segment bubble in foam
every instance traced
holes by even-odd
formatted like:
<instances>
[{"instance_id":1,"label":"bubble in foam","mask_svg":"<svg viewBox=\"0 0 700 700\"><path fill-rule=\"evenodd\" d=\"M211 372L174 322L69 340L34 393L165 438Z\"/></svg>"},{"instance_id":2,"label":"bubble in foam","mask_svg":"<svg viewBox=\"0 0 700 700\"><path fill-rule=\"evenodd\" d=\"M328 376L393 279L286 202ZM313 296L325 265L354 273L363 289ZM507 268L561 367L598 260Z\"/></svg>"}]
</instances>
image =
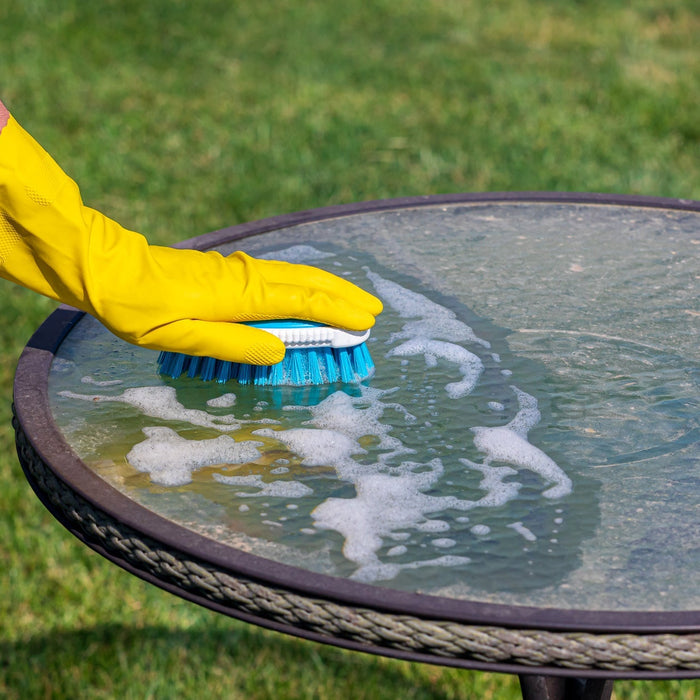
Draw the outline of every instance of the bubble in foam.
<instances>
[{"instance_id":1,"label":"bubble in foam","mask_svg":"<svg viewBox=\"0 0 700 700\"><path fill-rule=\"evenodd\" d=\"M154 483L169 486L183 485L191 482L193 472L204 467L222 464L238 464L253 461L261 457L257 447L260 443L247 441L237 442L227 435L205 440L188 440L180 436L172 429L165 427L149 427L142 430L147 439L135 445L126 456L127 461L139 471L148 473Z\"/></svg>"},{"instance_id":2,"label":"bubble in foam","mask_svg":"<svg viewBox=\"0 0 700 700\"><path fill-rule=\"evenodd\" d=\"M387 556L391 557L398 556L405 554L408 550L405 545L397 545L387 550Z\"/></svg>"},{"instance_id":3,"label":"bubble in foam","mask_svg":"<svg viewBox=\"0 0 700 700\"><path fill-rule=\"evenodd\" d=\"M484 525L474 525L470 530L471 533L478 536L483 536L488 535L491 531L491 527Z\"/></svg>"},{"instance_id":4,"label":"bubble in foam","mask_svg":"<svg viewBox=\"0 0 700 700\"><path fill-rule=\"evenodd\" d=\"M421 532L432 533L448 531L450 527L449 523L443 520L427 520L416 525L416 530Z\"/></svg>"}]
</instances>

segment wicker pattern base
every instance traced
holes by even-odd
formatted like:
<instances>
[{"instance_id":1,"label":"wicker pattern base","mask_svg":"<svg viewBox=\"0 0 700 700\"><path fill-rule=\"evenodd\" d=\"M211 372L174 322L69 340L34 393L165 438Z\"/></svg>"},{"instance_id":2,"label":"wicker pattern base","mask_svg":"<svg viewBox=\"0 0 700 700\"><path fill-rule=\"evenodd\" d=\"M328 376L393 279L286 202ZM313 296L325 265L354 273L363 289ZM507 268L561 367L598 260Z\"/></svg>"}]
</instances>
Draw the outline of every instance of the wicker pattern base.
<instances>
[{"instance_id":1,"label":"wicker pattern base","mask_svg":"<svg viewBox=\"0 0 700 700\"><path fill-rule=\"evenodd\" d=\"M389 613L358 607L353 607L271 586L219 568L155 541L123 524L92 505L65 485L40 458L15 418L16 445L21 463L30 482L42 500L73 534L117 563L170 590L236 617L242 615L265 624L332 644L351 645L365 650L408 658L420 657L449 665L510 667L563 673L567 672L616 676L639 676L700 675L700 646L700 635L650 634L602 634L479 626Z\"/></svg>"}]
</instances>

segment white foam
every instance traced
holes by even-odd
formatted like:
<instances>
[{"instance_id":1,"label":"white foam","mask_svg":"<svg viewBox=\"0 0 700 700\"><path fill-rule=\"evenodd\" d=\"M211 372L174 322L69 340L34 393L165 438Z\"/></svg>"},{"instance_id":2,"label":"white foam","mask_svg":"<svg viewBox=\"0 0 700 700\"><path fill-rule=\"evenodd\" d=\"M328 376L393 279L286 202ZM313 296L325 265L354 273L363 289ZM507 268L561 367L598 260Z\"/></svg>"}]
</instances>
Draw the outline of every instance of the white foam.
<instances>
[{"instance_id":1,"label":"white foam","mask_svg":"<svg viewBox=\"0 0 700 700\"><path fill-rule=\"evenodd\" d=\"M559 498L569 494L572 488L572 482L562 469L546 454L527 440L527 433L541 419L535 398L513 387L519 402L520 409L513 420L505 426L497 427L476 427L470 428L474 434L474 445L479 451L486 454L485 463L502 462L517 467L527 469L537 474L548 484L553 484L541 494L547 498Z\"/></svg>"},{"instance_id":2,"label":"white foam","mask_svg":"<svg viewBox=\"0 0 700 700\"><path fill-rule=\"evenodd\" d=\"M365 582L373 582L381 580L390 580L394 578L403 570L417 569L427 567L446 567L450 568L454 567L467 565L471 561L469 557L450 555L444 555L433 559L421 560L400 564L373 562L360 567L354 573L351 578Z\"/></svg>"},{"instance_id":3,"label":"white foam","mask_svg":"<svg viewBox=\"0 0 700 700\"><path fill-rule=\"evenodd\" d=\"M157 418L167 421L179 421L202 427L214 428L223 432L233 431L240 428L240 422L232 415L215 416L203 411L195 409L188 409L177 400L175 388L163 386L128 388L122 394L115 396L95 394L89 395L67 391L63 391L58 394L63 397L93 402L113 402L131 405L148 417Z\"/></svg>"},{"instance_id":4,"label":"white foam","mask_svg":"<svg viewBox=\"0 0 700 700\"><path fill-rule=\"evenodd\" d=\"M394 556L399 556L405 554L408 550L405 545L397 545L387 550L387 556L393 557Z\"/></svg>"},{"instance_id":5,"label":"white foam","mask_svg":"<svg viewBox=\"0 0 700 700\"><path fill-rule=\"evenodd\" d=\"M474 445L479 451L487 454L488 461L504 462L522 468L526 468L542 477L545 482L555 484L550 488L544 491L542 495L548 498L557 498L568 494L571 490L571 481L555 462L541 450L513 431L504 427L488 428L471 428L474 433Z\"/></svg>"},{"instance_id":6,"label":"white foam","mask_svg":"<svg viewBox=\"0 0 700 700\"><path fill-rule=\"evenodd\" d=\"M322 251L310 245L301 244L292 246L282 250L271 253L264 253L257 256L262 259L275 260L297 263L308 263L336 256L335 254Z\"/></svg>"},{"instance_id":7,"label":"white foam","mask_svg":"<svg viewBox=\"0 0 700 700\"><path fill-rule=\"evenodd\" d=\"M522 437L526 437L529 431L538 424L541 418L541 414L538 408L538 401L532 396L514 386L510 386L511 390L515 393L518 401L519 409L516 415L513 419L506 427L515 432Z\"/></svg>"},{"instance_id":8,"label":"white foam","mask_svg":"<svg viewBox=\"0 0 700 700\"><path fill-rule=\"evenodd\" d=\"M104 387L120 385L123 383L122 380L97 380L90 376L86 375L81 378L81 383Z\"/></svg>"},{"instance_id":9,"label":"white foam","mask_svg":"<svg viewBox=\"0 0 700 700\"><path fill-rule=\"evenodd\" d=\"M460 462L471 469L481 471L484 477L478 487L486 491L485 495L474 504L475 507L500 507L517 497L522 484L516 482L504 482L505 477L516 475L517 471L509 467L493 467L486 464L479 464L464 458L460 458Z\"/></svg>"},{"instance_id":10,"label":"white foam","mask_svg":"<svg viewBox=\"0 0 700 700\"><path fill-rule=\"evenodd\" d=\"M446 384L445 389L451 399L459 399L471 393L476 385L484 369L483 363L479 357L462 347L454 343L418 337L407 341L389 351L388 356L397 356L401 357L419 355L423 355L427 366L435 367L439 358L455 364L463 376L462 381Z\"/></svg>"},{"instance_id":11,"label":"white foam","mask_svg":"<svg viewBox=\"0 0 700 700\"><path fill-rule=\"evenodd\" d=\"M419 523L414 528L420 532L433 533L449 531L450 527L449 523L443 520L426 520L426 521Z\"/></svg>"},{"instance_id":12,"label":"white foam","mask_svg":"<svg viewBox=\"0 0 700 700\"><path fill-rule=\"evenodd\" d=\"M491 531L490 527L485 525L474 525L470 530L471 533L479 536L483 536L488 535Z\"/></svg>"},{"instance_id":13,"label":"white foam","mask_svg":"<svg viewBox=\"0 0 700 700\"><path fill-rule=\"evenodd\" d=\"M410 533L406 532L393 532L388 535L389 538L395 541L404 541L410 539Z\"/></svg>"},{"instance_id":14,"label":"white foam","mask_svg":"<svg viewBox=\"0 0 700 700\"><path fill-rule=\"evenodd\" d=\"M531 542L537 540L536 536L531 530L524 526L522 522L519 521L514 523L508 524L507 526L515 531L519 534L522 535L524 539Z\"/></svg>"},{"instance_id":15,"label":"white foam","mask_svg":"<svg viewBox=\"0 0 700 700\"><path fill-rule=\"evenodd\" d=\"M138 470L149 474L154 483L167 486L177 486L191 483L193 472L205 466L246 463L258 459L261 453L256 449L259 444L248 441L236 442L231 437L224 435L212 439L200 440L188 440L180 436L172 429L165 427L148 427L143 429L146 440L135 445L126 456L127 461Z\"/></svg>"},{"instance_id":16,"label":"white foam","mask_svg":"<svg viewBox=\"0 0 700 700\"><path fill-rule=\"evenodd\" d=\"M233 406L236 404L237 396L233 393L226 393L218 397L211 399L206 402L208 406L215 408L228 408Z\"/></svg>"},{"instance_id":17,"label":"white foam","mask_svg":"<svg viewBox=\"0 0 700 700\"><path fill-rule=\"evenodd\" d=\"M62 373L66 373L71 372L75 369L76 365L74 361L59 357L54 357L51 363L51 372Z\"/></svg>"},{"instance_id":18,"label":"white foam","mask_svg":"<svg viewBox=\"0 0 700 700\"><path fill-rule=\"evenodd\" d=\"M264 482L261 475L235 476L227 476L220 474L214 474L214 479L219 483L232 486L236 486L249 487L259 489L255 492L237 492L236 495L240 497L264 497L287 498L299 498L313 494L313 489L298 481L288 480L277 480L269 482Z\"/></svg>"},{"instance_id":19,"label":"white foam","mask_svg":"<svg viewBox=\"0 0 700 700\"><path fill-rule=\"evenodd\" d=\"M365 268L366 275L383 301L397 311L402 318L417 319L406 323L401 331L392 335L390 342L400 339L409 339L418 337L447 340L454 342L467 342L476 343L488 348L490 343L476 335L471 327L458 319L453 311L432 301L425 296L412 290L408 289Z\"/></svg>"},{"instance_id":20,"label":"white foam","mask_svg":"<svg viewBox=\"0 0 700 700\"><path fill-rule=\"evenodd\" d=\"M382 391L362 386L362 395L353 397L342 391L331 394L316 406L305 407L301 408L310 412L312 416L304 425L310 425L320 430L326 430L342 434L356 441L366 436L372 436L379 439L378 448L390 451L391 456L413 452L403 446L400 440L391 436L392 425L380 421L386 410L393 410L402 413L406 422L415 422L415 417L406 411L405 407L395 403L384 403L381 399L392 391ZM300 407L287 407L294 410Z\"/></svg>"},{"instance_id":21,"label":"white foam","mask_svg":"<svg viewBox=\"0 0 700 700\"><path fill-rule=\"evenodd\" d=\"M444 467L438 458L429 462L429 471L417 472L413 470L425 465L407 462L400 466L401 475L393 476L377 473L355 475L356 498L329 498L312 511L315 527L323 529L332 529L342 534L344 538L343 554L347 559L356 563L363 572L361 576L365 581L372 571L384 577L387 572L383 570L377 554L385 538L398 530L414 529L419 531L438 532L449 530L449 524L442 520L432 520L428 514L452 508L466 510L472 506L472 502L453 497L438 497L423 493L441 477Z\"/></svg>"},{"instance_id":22,"label":"white foam","mask_svg":"<svg viewBox=\"0 0 700 700\"><path fill-rule=\"evenodd\" d=\"M360 455L366 452L355 439L335 430L321 430L310 428L301 428L279 431L263 428L252 433L261 437L275 438L301 457L303 465L312 467L325 466L340 467L345 463L355 464L352 455Z\"/></svg>"}]
</instances>

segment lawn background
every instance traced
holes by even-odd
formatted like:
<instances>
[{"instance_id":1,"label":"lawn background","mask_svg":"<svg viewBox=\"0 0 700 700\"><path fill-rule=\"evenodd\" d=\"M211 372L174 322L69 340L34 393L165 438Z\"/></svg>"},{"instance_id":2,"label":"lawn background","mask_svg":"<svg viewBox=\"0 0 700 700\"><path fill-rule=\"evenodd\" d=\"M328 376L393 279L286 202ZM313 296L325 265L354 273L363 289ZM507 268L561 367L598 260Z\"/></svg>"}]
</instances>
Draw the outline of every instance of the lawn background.
<instances>
[{"instance_id":1,"label":"lawn background","mask_svg":"<svg viewBox=\"0 0 700 700\"><path fill-rule=\"evenodd\" d=\"M157 243L170 243L236 223L318 206L387 197L486 190L552 190L613 192L700 199L700 11L697 0L385 0L224 2L217 0L5 0L0 3L0 95L17 118L80 184L85 201ZM459 671L364 656L284 637L214 615L136 580L83 547L48 515L25 482L15 456L10 421L11 387L16 358L32 331L56 305L2 281L0 319L0 482L0 698L235 698L402 699L518 698L518 681L507 676ZM699 699L698 681L648 683L616 682L615 698Z\"/></svg>"}]
</instances>

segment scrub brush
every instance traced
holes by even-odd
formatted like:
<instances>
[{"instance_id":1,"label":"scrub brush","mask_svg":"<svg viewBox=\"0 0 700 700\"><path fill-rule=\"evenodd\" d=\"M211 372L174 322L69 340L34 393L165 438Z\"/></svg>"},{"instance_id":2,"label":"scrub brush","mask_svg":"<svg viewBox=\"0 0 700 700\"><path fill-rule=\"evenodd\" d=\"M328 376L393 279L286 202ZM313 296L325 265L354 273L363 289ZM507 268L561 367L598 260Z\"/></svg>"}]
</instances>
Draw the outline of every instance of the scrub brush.
<instances>
[{"instance_id":1,"label":"scrub brush","mask_svg":"<svg viewBox=\"0 0 700 700\"><path fill-rule=\"evenodd\" d=\"M315 323L293 320L274 320L246 324L271 333L281 339L286 348L285 359L274 365L251 365L164 351L160 353L158 360L160 374L176 378L184 374L191 378L198 377L205 381L215 380L220 383L235 380L242 384L251 384L259 386L298 386L336 383L358 383L372 375L374 371L374 365L365 342L371 331L348 331Z\"/></svg>"}]
</instances>

